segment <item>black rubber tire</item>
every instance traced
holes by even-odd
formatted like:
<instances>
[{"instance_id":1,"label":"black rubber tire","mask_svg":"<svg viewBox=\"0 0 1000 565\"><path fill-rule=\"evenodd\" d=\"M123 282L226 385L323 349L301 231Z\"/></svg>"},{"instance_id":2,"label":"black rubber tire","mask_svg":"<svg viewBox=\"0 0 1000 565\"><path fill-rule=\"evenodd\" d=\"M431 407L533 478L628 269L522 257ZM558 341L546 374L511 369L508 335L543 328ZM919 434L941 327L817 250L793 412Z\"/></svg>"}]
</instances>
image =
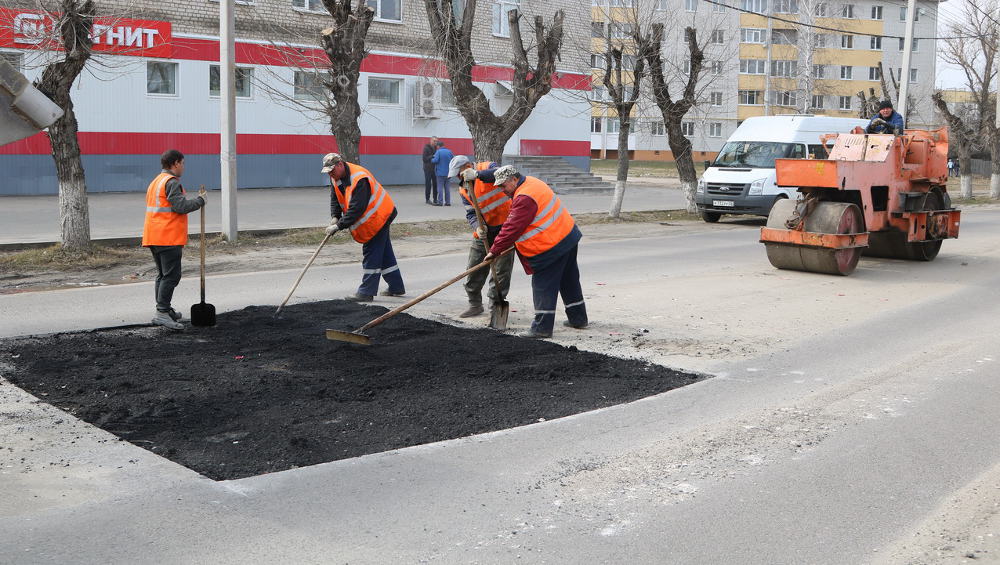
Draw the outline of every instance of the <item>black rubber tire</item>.
<instances>
[{"instance_id":1,"label":"black rubber tire","mask_svg":"<svg viewBox=\"0 0 1000 565\"><path fill-rule=\"evenodd\" d=\"M706 211L702 210L700 214L704 222L711 223L717 223L720 219L723 213L716 212Z\"/></svg>"}]
</instances>

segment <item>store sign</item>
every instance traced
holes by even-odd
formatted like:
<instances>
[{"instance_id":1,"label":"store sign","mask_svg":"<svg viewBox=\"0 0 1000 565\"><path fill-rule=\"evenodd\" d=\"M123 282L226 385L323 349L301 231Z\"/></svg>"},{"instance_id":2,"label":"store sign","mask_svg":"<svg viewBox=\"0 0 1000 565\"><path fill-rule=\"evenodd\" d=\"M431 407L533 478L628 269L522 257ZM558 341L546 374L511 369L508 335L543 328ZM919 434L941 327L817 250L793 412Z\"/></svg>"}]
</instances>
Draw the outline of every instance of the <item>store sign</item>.
<instances>
[{"instance_id":1,"label":"store sign","mask_svg":"<svg viewBox=\"0 0 1000 565\"><path fill-rule=\"evenodd\" d=\"M172 56L171 35L172 26L170 22L105 17L96 19L91 32L91 38L94 52L108 52L121 55L168 58ZM27 49L63 49L57 26L59 14L39 11L17 10L0 8L0 47Z\"/></svg>"}]
</instances>

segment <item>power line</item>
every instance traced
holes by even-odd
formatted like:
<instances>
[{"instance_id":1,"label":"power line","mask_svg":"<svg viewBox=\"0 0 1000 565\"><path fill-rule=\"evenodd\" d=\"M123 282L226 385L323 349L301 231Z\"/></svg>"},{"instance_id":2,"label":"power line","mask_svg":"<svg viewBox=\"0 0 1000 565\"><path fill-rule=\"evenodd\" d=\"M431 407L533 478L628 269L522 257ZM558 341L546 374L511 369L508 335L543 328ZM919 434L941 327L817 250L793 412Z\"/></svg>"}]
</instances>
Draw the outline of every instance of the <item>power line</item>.
<instances>
[{"instance_id":1,"label":"power line","mask_svg":"<svg viewBox=\"0 0 1000 565\"><path fill-rule=\"evenodd\" d=\"M852 31L813 24L809 24L772 15L736 7L714 0L702 0L707 3L733 9L737 11L791 24L798 26L807 27L829 31L837 32L843 34ZM936 37L917 37L913 39L937 40L960 39L979 39L987 36L973 35L960 35L958 36ZM893 35L881 35L881 37L903 39L903 36ZM872 35L862 33L858 35Z\"/></svg>"}]
</instances>

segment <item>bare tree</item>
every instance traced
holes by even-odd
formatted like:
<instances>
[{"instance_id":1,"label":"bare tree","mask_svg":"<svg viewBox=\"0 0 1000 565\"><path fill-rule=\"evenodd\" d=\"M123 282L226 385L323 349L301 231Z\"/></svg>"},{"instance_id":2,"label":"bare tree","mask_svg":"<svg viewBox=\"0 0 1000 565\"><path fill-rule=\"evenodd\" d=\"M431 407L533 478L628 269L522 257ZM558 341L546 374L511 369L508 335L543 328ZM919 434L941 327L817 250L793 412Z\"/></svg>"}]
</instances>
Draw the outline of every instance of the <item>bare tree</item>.
<instances>
[{"instance_id":1,"label":"bare tree","mask_svg":"<svg viewBox=\"0 0 1000 565\"><path fill-rule=\"evenodd\" d=\"M359 149L361 133L358 121L362 111L358 100L358 86L361 62L369 55L365 45L368 30L374 17L374 10L368 6L366 0L357 0L357 5L352 9L350 0L323 0L323 4L334 20L331 26L323 30L320 35L320 44L330 61L330 70L322 82L331 95L332 101L328 98L325 105L326 112L329 117L331 132L336 139L339 151L347 161L358 163L360 156Z\"/></svg>"},{"instance_id":2,"label":"bare tree","mask_svg":"<svg viewBox=\"0 0 1000 565\"><path fill-rule=\"evenodd\" d=\"M512 9L508 14L514 73L512 84L513 100L509 108L500 116L495 115L484 92L473 83L473 69L477 64L472 52L473 26L476 20L477 0L465 0L457 17L453 0L424 0L432 34L436 39L451 81L457 106L472 134L476 159L500 162L505 144L528 118L541 98L550 92L556 63L562 45L564 12L557 10L547 30L540 15L534 18L535 46L535 67L531 66L520 29L521 13Z\"/></svg>"},{"instance_id":3,"label":"bare tree","mask_svg":"<svg viewBox=\"0 0 1000 565\"><path fill-rule=\"evenodd\" d=\"M95 17L95 7L92 0L61 0L59 4L60 12L48 14L54 21L55 36L52 43L58 42L61 47L61 58L45 67L35 86L63 110L63 116L50 126L48 132L59 188L59 209L61 242L64 249L84 249L90 246L90 227L86 180L81 158L78 136L78 126L71 95L71 88L93 53L91 35Z\"/></svg>"},{"instance_id":4,"label":"bare tree","mask_svg":"<svg viewBox=\"0 0 1000 565\"><path fill-rule=\"evenodd\" d=\"M978 138L977 129L978 119L974 116L975 108L973 104L957 104L953 111L944 100L940 90L932 95L932 99L937 108L946 121L949 127L949 140L950 148L954 148L959 158L960 184L960 193L962 198L972 198L971 154Z\"/></svg>"},{"instance_id":5,"label":"bare tree","mask_svg":"<svg viewBox=\"0 0 1000 565\"><path fill-rule=\"evenodd\" d=\"M679 177L685 193L688 212L696 213L695 195L697 176L693 160L691 141L683 134L682 121L685 115L696 103L696 90L698 78L702 71L704 59L704 50L698 45L696 29L687 26L684 30L684 36L688 49L690 65L688 76L680 97L675 100L670 94L670 86L664 73L664 65L661 54L664 32L663 23L652 24L652 34L647 34L642 40L651 47L645 55L649 68L653 97L662 115L670 147L676 163Z\"/></svg>"},{"instance_id":6,"label":"bare tree","mask_svg":"<svg viewBox=\"0 0 1000 565\"><path fill-rule=\"evenodd\" d=\"M990 14L998 7L995 1L977 3L971 2L966 3L960 20L947 25L947 35L954 36L944 40L939 54L943 60L959 67L965 76L965 86L971 93L972 103L975 107L975 115L979 118L976 129L991 153L990 198L1000 198L1000 130L995 125L996 109L995 99L990 93L992 81L997 70L997 56L998 40L997 27ZM963 165L963 171L968 169Z\"/></svg>"},{"instance_id":7,"label":"bare tree","mask_svg":"<svg viewBox=\"0 0 1000 565\"><path fill-rule=\"evenodd\" d=\"M645 57L649 49L641 37L636 34L633 38L635 45L636 54L630 76L623 76L623 48L616 46L609 42L605 56L605 65L603 83L611 98L613 106L619 118L617 173L614 193L609 214L613 218L619 218L628 176L629 162L628 142L633 118L632 113L637 101L645 72Z\"/></svg>"}]
</instances>

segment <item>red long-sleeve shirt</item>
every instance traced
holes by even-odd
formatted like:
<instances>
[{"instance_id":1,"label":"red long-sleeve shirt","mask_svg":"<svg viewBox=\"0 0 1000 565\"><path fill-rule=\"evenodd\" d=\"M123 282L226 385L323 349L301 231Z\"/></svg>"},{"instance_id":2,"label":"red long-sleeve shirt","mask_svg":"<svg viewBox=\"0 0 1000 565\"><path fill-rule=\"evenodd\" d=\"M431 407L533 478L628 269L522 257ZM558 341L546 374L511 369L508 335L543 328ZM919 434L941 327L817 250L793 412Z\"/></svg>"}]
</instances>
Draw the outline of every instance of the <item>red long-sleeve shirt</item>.
<instances>
[{"instance_id":1,"label":"red long-sleeve shirt","mask_svg":"<svg viewBox=\"0 0 1000 565\"><path fill-rule=\"evenodd\" d=\"M527 230L538 211L537 205L533 199L525 195L519 195L513 199L511 210L500 231L494 240L489 252L494 255L498 255L514 245L515 241ZM526 259L519 254L518 256L524 269L527 274L534 274Z\"/></svg>"}]
</instances>

